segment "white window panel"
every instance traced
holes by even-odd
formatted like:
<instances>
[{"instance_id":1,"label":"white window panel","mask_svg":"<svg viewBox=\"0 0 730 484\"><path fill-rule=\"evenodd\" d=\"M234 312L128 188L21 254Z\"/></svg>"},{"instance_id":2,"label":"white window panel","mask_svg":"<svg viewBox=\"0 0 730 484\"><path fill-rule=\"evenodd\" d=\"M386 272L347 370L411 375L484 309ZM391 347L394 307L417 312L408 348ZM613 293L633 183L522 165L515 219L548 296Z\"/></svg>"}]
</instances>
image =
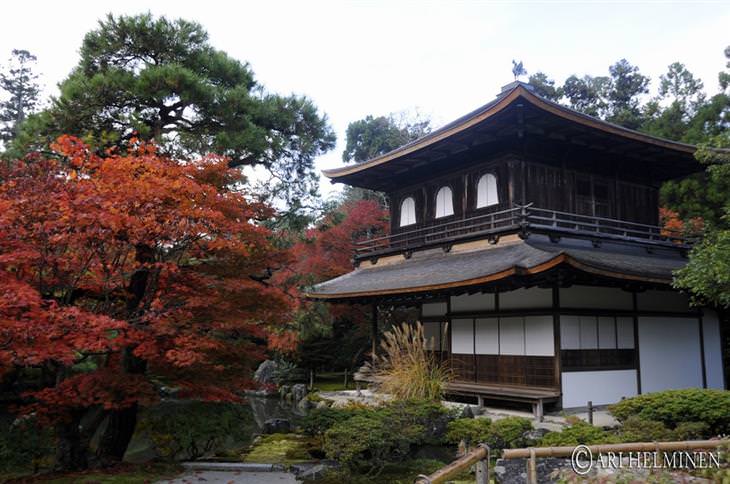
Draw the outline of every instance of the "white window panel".
<instances>
[{"instance_id":1,"label":"white window panel","mask_svg":"<svg viewBox=\"0 0 730 484\"><path fill-rule=\"evenodd\" d=\"M401 202L400 215L400 227L411 225L416 223L416 215L415 200L411 197L407 197Z\"/></svg>"},{"instance_id":2,"label":"white window panel","mask_svg":"<svg viewBox=\"0 0 730 484\"><path fill-rule=\"evenodd\" d=\"M476 320L476 339L475 344L476 354L491 355L499 354L499 322L497 318L480 318Z\"/></svg>"},{"instance_id":3,"label":"white window panel","mask_svg":"<svg viewBox=\"0 0 730 484\"><path fill-rule=\"evenodd\" d=\"M617 331L617 349L632 349L635 347L634 334L634 320L630 317L616 317Z\"/></svg>"},{"instance_id":4,"label":"white window panel","mask_svg":"<svg viewBox=\"0 0 730 484\"><path fill-rule=\"evenodd\" d=\"M452 322L451 334L452 342L452 352L456 354L473 354L474 350L474 324L472 319L454 319Z\"/></svg>"},{"instance_id":5,"label":"white window panel","mask_svg":"<svg viewBox=\"0 0 730 484\"><path fill-rule=\"evenodd\" d=\"M615 318L611 317L598 317L598 341L600 349L617 349Z\"/></svg>"},{"instance_id":6,"label":"white window panel","mask_svg":"<svg viewBox=\"0 0 730 484\"><path fill-rule=\"evenodd\" d=\"M598 339L597 318L592 316L580 316L580 349L598 349Z\"/></svg>"},{"instance_id":7,"label":"white window panel","mask_svg":"<svg viewBox=\"0 0 730 484\"><path fill-rule=\"evenodd\" d=\"M505 355L525 355L525 349L524 319L520 317L511 317L509 318L500 318L499 328L500 354Z\"/></svg>"},{"instance_id":8,"label":"white window panel","mask_svg":"<svg viewBox=\"0 0 730 484\"><path fill-rule=\"evenodd\" d=\"M453 196L451 188L447 186L443 186L445 187L441 187L437 193L436 200L436 206L435 217L438 218L450 216L454 214L453 203Z\"/></svg>"},{"instance_id":9,"label":"white window panel","mask_svg":"<svg viewBox=\"0 0 730 484\"><path fill-rule=\"evenodd\" d=\"M549 315L544 315L540 316L528 316L524 318L525 336L525 354L533 356L554 356L554 336L553 317Z\"/></svg>"},{"instance_id":10,"label":"white window panel","mask_svg":"<svg viewBox=\"0 0 730 484\"><path fill-rule=\"evenodd\" d=\"M477 187L477 208L481 208L497 204L499 204L496 177L492 174L485 174L479 179Z\"/></svg>"},{"instance_id":11,"label":"white window panel","mask_svg":"<svg viewBox=\"0 0 730 484\"><path fill-rule=\"evenodd\" d=\"M561 349L572 350L580 349L580 318L577 316L562 315L560 319L561 339Z\"/></svg>"}]
</instances>

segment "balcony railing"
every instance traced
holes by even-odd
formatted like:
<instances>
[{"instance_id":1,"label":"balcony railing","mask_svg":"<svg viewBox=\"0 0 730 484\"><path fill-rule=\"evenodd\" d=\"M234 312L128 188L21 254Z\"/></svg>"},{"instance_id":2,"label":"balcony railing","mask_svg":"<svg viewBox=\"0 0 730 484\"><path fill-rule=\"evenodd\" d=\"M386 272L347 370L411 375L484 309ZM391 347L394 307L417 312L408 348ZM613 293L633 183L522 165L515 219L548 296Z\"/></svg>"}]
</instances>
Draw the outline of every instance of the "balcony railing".
<instances>
[{"instance_id":1,"label":"balcony railing","mask_svg":"<svg viewBox=\"0 0 730 484\"><path fill-rule=\"evenodd\" d=\"M595 241L606 240L672 247L689 248L692 242L678 232L657 226L601 217L583 215L535 207L529 204L486 214L400 232L393 234L357 242L356 247L356 258L360 259L383 254L418 249L465 240L494 237L510 233L520 233L524 235L531 233L542 233L557 237L573 237L590 239Z\"/></svg>"}]
</instances>

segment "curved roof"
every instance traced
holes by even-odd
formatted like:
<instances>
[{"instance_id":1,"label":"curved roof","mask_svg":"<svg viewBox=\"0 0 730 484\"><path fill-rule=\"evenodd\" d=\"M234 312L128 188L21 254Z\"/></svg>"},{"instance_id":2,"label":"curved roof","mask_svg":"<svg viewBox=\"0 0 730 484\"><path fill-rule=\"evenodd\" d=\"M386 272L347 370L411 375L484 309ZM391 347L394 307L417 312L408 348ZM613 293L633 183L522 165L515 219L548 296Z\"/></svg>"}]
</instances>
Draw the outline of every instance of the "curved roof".
<instances>
[{"instance_id":1,"label":"curved roof","mask_svg":"<svg viewBox=\"0 0 730 484\"><path fill-rule=\"evenodd\" d=\"M391 264L361 267L349 273L314 286L306 295L311 298L339 300L377 296L419 293L463 287L477 286L499 281L512 276L528 276L542 273L563 264L584 272L622 280L638 281L655 284L671 284L673 271L684 266L686 261L677 250L662 250L652 254L642 247L613 244L595 248L588 241L566 240L558 243L550 242L546 237L534 236L529 239L494 246L474 251L457 253L445 253L439 249L415 254L410 259Z\"/></svg>"},{"instance_id":2,"label":"curved roof","mask_svg":"<svg viewBox=\"0 0 730 484\"><path fill-rule=\"evenodd\" d=\"M541 110L550 113L568 121L612 135L679 153L692 155L697 148L694 146L653 136L610 123L576 111L538 96L522 83L516 82L513 88L505 92L493 101L414 141L385 154L364 162L322 171L325 175L335 181L339 178L366 171L372 168L386 164L428 147L478 125L499 114L520 99Z\"/></svg>"}]
</instances>

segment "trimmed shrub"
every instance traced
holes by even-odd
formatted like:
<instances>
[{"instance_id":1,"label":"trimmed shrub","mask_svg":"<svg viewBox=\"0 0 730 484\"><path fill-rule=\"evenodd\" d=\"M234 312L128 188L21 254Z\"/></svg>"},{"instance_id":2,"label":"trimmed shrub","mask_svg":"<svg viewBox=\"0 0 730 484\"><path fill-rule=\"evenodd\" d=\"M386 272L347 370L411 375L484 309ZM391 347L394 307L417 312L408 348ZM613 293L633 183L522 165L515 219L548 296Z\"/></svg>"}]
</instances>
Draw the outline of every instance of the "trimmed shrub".
<instances>
[{"instance_id":1,"label":"trimmed shrub","mask_svg":"<svg viewBox=\"0 0 730 484\"><path fill-rule=\"evenodd\" d=\"M620 430L620 439L624 442L643 442L664 441L671 440L674 435L673 431L669 429L662 422L642 419L635 416L631 416L623 424Z\"/></svg>"},{"instance_id":2,"label":"trimmed shrub","mask_svg":"<svg viewBox=\"0 0 730 484\"><path fill-rule=\"evenodd\" d=\"M453 417L452 413L440 404L433 402L405 401L393 401L377 408L339 409L323 409L319 415L312 418L305 426L309 433L321 432L325 427L330 426L324 432L324 450L327 456L338 461L352 469L379 468L388 461L399 461L408 455L414 446L440 443L446 431L448 423Z\"/></svg>"},{"instance_id":3,"label":"trimmed shrub","mask_svg":"<svg viewBox=\"0 0 730 484\"><path fill-rule=\"evenodd\" d=\"M608 432L599 427L596 427L585 422L581 421L574 424L560 432L550 432L543 437L540 441L540 447L573 446L581 444L587 445L619 443L621 441L615 435Z\"/></svg>"},{"instance_id":4,"label":"trimmed shrub","mask_svg":"<svg viewBox=\"0 0 730 484\"><path fill-rule=\"evenodd\" d=\"M328 408L317 408L310 410L308 414L300 420L300 430L304 433L311 436L320 436L336 424L347 420L355 416L358 412L350 409L326 407Z\"/></svg>"},{"instance_id":5,"label":"trimmed shrub","mask_svg":"<svg viewBox=\"0 0 730 484\"><path fill-rule=\"evenodd\" d=\"M703 422L680 422L674 430L673 434L673 439L680 440L694 440L708 438L712 435L707 424Z\"/></svg>"},{"instance_id":6,"label":"trimmed shrub","mask_svg":"<svg viewBox=\"0 0 730 484\"><path fill-rule=\"evenodd\" d=\"M489 436L486 443L492 448L502 449L509 448L517 448L525 446L526 442L523 434L532 429L532 424L530 419L519 417L508 417L494 421L491 425Z\"/></svg>"},{"instance_id":7,"label":"trimmed shrub","mask_svg":"<svg viewBox=\"0 0 730 484\"><path fill-rule=\"evenodd\" d=\"M325 433L324 450L328 458L334 459L350 468L360 470L380 467L389 460L398 460L406 456L410 449L409 436L401 434L398 430L389 428L387 421L376 415L357 415L345 421L336 424ZM417 429L411 429L410 433L417 432Z\"/></svg>"},{"instance_id":8,"label":"trimmed shrub","mask_svg":"<svg viewBox=\"0 0 730 484\"><path fill-rule=\"evenodd\" d=\"M671 429L676 428L682 422L700 422L707 425L709 433L714 435L730 433L730 392L721 390L707 389L683 389L681 390L670 390L645 394L626 399L609 407L612 414L622 422L626 422L630 416L635 416L645 420L659 421Z\"/></svg>"},{"instance_id":9,"label":"trimmed shrub","mask_svg":"<svg viewBox=\"0 0 730 484\"><path fill-rule=\"evenodd\" d=\"M491 420L487 418L461 418L448 423L445 441L451 444L459 444L463 439L470 447L487 441L490 435L491 425Z\"/></svg>"}]
</instances>

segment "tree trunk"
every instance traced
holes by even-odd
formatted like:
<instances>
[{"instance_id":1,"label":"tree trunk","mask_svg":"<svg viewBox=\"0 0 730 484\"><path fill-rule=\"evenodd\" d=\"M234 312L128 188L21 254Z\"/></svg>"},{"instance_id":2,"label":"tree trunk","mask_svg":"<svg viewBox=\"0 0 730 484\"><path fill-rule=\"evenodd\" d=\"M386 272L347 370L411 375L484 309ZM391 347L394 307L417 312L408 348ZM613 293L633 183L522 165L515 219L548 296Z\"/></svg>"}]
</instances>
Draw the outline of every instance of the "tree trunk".
<instances>
[{"instance_id":1,"label":"tree trunk","mask_svg":"<svg viewBox=\"0 0 730 484\"><path fill-rule=\"evenodd\" d=\"M74 412L69 422L64 422L56 425L57 440L58 440L56 451L56 469L67 471L74 470L82 470L88 468L88 440L82 438L80 426L81 420L81 413Z\"/></svg>"},{"instance_id":2,"label":"tree trunk","mask_svg":"<svg viewBox=\"0 0 730 484\"><path fill-rule=\"evenodd\" d=\"M103 466L121 462L123 459L135 430L137 422L138 407L135 403L133 406L118 410L114 410L109 413L106 426L99 442L96 454L99 460L99 464Z\"/></svg>"}]
</instances>

